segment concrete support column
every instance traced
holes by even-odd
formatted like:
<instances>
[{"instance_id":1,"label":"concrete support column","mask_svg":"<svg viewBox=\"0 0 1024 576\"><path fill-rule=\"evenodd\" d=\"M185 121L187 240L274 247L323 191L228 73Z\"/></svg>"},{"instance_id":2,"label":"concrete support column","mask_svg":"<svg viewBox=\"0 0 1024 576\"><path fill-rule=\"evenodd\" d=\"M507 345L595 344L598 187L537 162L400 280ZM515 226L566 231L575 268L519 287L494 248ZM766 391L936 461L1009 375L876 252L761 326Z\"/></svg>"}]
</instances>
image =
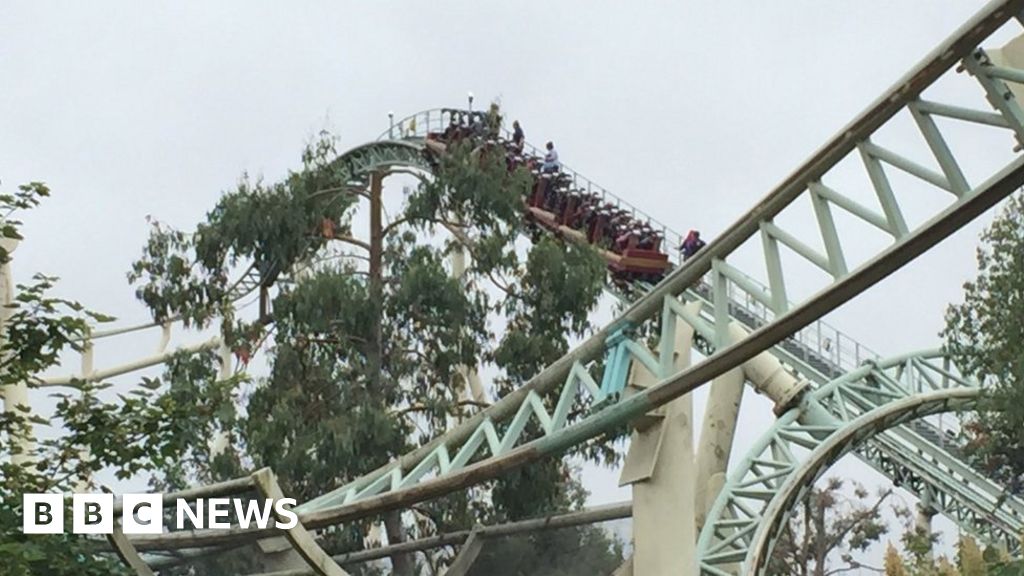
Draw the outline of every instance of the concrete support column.
<instances>
[{"instance_id":1,"label":"concrete support column","mask_svg":"<svg viewBox=\"0 0 1024 576\"><path fill-rule=\"evenodd\" d=\"M799 380L786 370L778 360L768 352L762 352L740 366L723 374L713 381L705 412L697 455L697 496L695 501L697 530L701 529L707 516L727 478L727 469L735 434L745 381L750 381L756 390L774 401L777 413L781 413L795 401L808 383ZM729 327L729 336L733 342L741 340L747 336L747 330L734 321Z\"/></svg>"},{"instance_id":2,"label":"concrete support column","mask_svg":"<svg viewBox=\"0 0 1024 576\"><path fill-rule=\"evenodd\" d=\"M3 400L5 410L11 412L16 410L19 415L26 418L31 416L27 383L17 383L0 388L0 396ZM13 300L14 294L14 284L9 260L0 267L0 338L12 313L9 306ZM34 436L31 424L27 424L19 433L12 434L11 440L12 446L11 463L17 465L27 464L31 461L30 453L34 448ZM17 248L19 241L14 239L1 239L0 244L10 257Z\"/></svg>"},{"instance_id":3,"label":"concrete support column","mask_svg":"<svg viewBox=\"0 0 1024 576\"><path fill-rule=\"evenodd\" d=\"M83 379L90 382L94 371L94 346L90 333L87 340L83 344L81 355L80 373ZM75 492L88 492L92 481L92 473L86 472L84 476L78 480L75 486ZM86 463L92 459L91 452L87 447L82 447L79 452L79 460Z\"/></svg>"},{"instance_id":4,"label":"concrete support column","mask_svg":"<svg viewBox=\"0 0 1024 576\"><path fill-rule=\"evenodd\" d=\"M10 411L18 410L18 414L26 418L31 415L27 384L22 383L5 386L1 392L5 410ZM25 465L31 462L30 454L35 445L31 424L26 424L19 433L12 434L12 448L11 463L17 465Z\"/></svg>"},{"instance_id":5,"label":"concrete support column","mask_svg":"<svg viewBox=\"0 0 1024 576\"><path fill-rule=\"evenodd\" d=\"M744 369L737 367L721 375L713 380L707 402L697 451L695 484L696 482L695 517L697 532L702 528L708 513L726 480L727 468L730 457L745 384Z\"/></svg>"},{"instance_id":6,"label":"concrete support column","mask_svg":"<svg viewBox=\"0 0 1024 576\"><path fill-rule=\"evenodd\" d=\"M932 533L932 519L938 513L932 506L932 495L930 491L925 490L917 506L917 512L915 520L915 528L918 533L929 537ZM927 556L930 559L933 555L933 550L929 540L929 544Z\"/></svg>"},{"instance_id":7,"label":"concrete support column","mask_svg":"<svg viewBox=\"0 0 1024 576\"><path fill-rule=\"evenodd\" d=\"M460 394L460 398L464 400L472 400L476 402L486 402L486 398L481 380L475 367L463 366L458 366L458 372L463 380L464 387ZM464 274L467 268L465 249L460 245L452 254L452 274L454 278L460 279Z\"/></svg>"},{"instance_id":8,"label":"concrete support column","mask_svg":"<svg viewBox=\"0 0 1024 576\"><path fill-rule=\"evenodd\" d=\"M688 394L666 405L657 413L645 420L648 424L635 430L623 470L621 484L632 483L633 499L633 526L634 554L631 564L631 573L636 576L657 576L668 574L695 576L697 572L695 553L696 537L694 515L695 484L692 415L692 395ZM692 344L693 328L679 321L675 332L673 368L679 370L689 366ZM630 387L644 388L654 384L658 379L640 363L634 361L630 377ZM699 303L692 303L693 313L699 311Z\"/></svg>"},{"instance_id":9,"label":"concrete support column","mask_svg":"<svg viewBox=\"0 0 1024 576\"><path fill-rule=\"evenodd\" d=\"M225 342L222 341L218 351L219 363L218 380L227 380L233 376L232 362L233 358L232 352ZM215 457L223 453L229 445L229 436L224 430L217 430L209 440L209 448L211 457Z\"/></svg>"}]
</instances>

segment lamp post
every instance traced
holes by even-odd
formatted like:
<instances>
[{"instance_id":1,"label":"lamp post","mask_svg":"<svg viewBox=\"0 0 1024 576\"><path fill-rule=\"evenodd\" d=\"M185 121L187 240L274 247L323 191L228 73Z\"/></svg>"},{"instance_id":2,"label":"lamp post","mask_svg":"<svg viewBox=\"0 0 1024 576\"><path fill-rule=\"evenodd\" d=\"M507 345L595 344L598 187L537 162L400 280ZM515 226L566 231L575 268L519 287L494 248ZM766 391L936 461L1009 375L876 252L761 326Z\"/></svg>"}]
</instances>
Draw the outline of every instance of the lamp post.
<instances>
[{"instance_id":1,"label":"lamp post","mask_svg":"<svg viewBox=\"0 0 1024 576\"><path fill-rule=\"evenodd\" d=\"M394 127L394 119L393 121L394 114L393 110L387 113L389 120L389 138L394 140L394 135L393 131Z\"/></svg>"},{"instance_id":2,"label":"lamp post","mask_svg":"<svg viewBox=\"0 0 1024 576\"><path fill-rule=\"evenodd\" d=\"M472 106L474 98L474 96L472 92L471 91L467 93L468 101L468 108L469 112L472 112Z\"/></svg>"}]
</instances>

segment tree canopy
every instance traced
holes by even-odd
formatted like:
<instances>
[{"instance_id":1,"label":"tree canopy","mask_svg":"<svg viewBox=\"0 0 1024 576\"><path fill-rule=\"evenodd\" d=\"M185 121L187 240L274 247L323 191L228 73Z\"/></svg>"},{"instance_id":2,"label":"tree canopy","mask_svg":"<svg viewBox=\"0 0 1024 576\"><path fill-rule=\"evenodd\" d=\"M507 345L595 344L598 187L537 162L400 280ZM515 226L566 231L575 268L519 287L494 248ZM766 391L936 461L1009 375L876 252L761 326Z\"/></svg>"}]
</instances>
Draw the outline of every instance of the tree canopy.
<instances>
[{"instance_id":1,"label":"tree canopy","mask_svg":"<svg viewBox=\"0 0 1024 576\"><path fill-rule=\"evenodd\" d=\"M837 478L829 478L823 486L813 488L799 505L783 528L769 561L768 572L772 574L788 574L806 576L830 576L865 567L858 558L887 533L889 528L883 516L892 490L884 490L873 496L862 486L852 482L852 490L846 491L847 482Z\"/></svg>"},{"instance_id":2,"label":"tree canopy","mask_svg":"<svg viewBox=\"0 0 1024 576\"><path fill-rule=\"evenodd\" d=\"M220 391L235 387L230 380L203 387L195 376L211 364L211 357L181 356L171 361L163 379L143 379L132 391L104 401L102 395L111 386L105 382L77 381L75 392L55 392L57 402L48 420L26 410L7 406L0 416L0 564L5 575L102 576L128 573L109 551L97 555L97 546L80 535L26 535L22 533L22 496L26 493L54 492L70 493L74 488L91 484L92 474L102 469L125 479L149 470L173 468L188 457L199 438L205 437L212 414L194 408L208 406ZM30 391L39 387L39 374L58 365L62 351L82 351L93 326L114 319L89 310L77 302L50 295L58 279L37 273L30 284L16 285L0 341L0 386L26 385ZM46 185L36 182L21 186L15 194L0 194L1 235L6 239L21 240L21 222L15 218L18 212L34 208L51 193ZM19 440L35 437L31 427L50 425L60 434L27 443ZM12 254L0 247L0 263L8 264Z\"/></svg>"},{"instance_id":3,"label":"tree canopy","mask_svg":"<svg viewBox=\"0 0 1024 576\"><path fill-rule=\"evenodd\" d=\"M1024 321L1024 197L1019 193L1012 196L982 236L982 244L977 250L978 273L975 279L965 283L963 302L948 307L944 332L945 348L956 365L969 376L976 377L984 386L985 395L980 409L984 416L970 420L967 425L970 451L980 466L992 477L1004 483L1010 492L1019 493L1024 472Z\"/></svg>"},{"instance_id":4,"label":"tree canopy","mask_svg":"<svg viewBox=\"0 0 1024 576\"><path fill-rule=\"evenodd\" d=\"M334 138L323 135L303 153L301 167L273 185L243 177L189 233L157 224L129 276L157 320L178 315L199 328L217 322L242 360L262 349L270 366L267 374L254 376L235 410L218 411L221 430L231 438L228 452L202 455L164 475L170 486L198 477L223 478L237 475L244 469L273 466L286 493L302 501L337 487L440 434L452 423L481 409L486 402L466 394L466 377L471 367L484 366L495 374L494 394L515 388L567 351L571 340L591 329L588 319L602 292L606 264L592 249L546 237L524 244L523 200L533 181L523 169L509 171L503 155L466 142L438 158L434 173L408 194L397 214L384 214L376 175L357 185L342 180ZM384 517L389 540L467 527L474 523L515 519L580 505L579 487L562 460L541 462L487 485L418 506L415 523L395 512ZM262 293L271 306L259 318L244 318L233 298L232 278L251 266L259 275ZM326 545L332 553L362 547L368 523L335 530ZM620 554L602 533L581 528L566 540ZM461 249L470 254L462 275L454 276L448 262ZM355 238L353 220L357 214L370 220L369 238ZM392 557L397 574L414 574L410 557ZM519 563L529 564L536 555L513 554ZM513 561L508 574L520 573Z\"/></svg>"}]
</instances>

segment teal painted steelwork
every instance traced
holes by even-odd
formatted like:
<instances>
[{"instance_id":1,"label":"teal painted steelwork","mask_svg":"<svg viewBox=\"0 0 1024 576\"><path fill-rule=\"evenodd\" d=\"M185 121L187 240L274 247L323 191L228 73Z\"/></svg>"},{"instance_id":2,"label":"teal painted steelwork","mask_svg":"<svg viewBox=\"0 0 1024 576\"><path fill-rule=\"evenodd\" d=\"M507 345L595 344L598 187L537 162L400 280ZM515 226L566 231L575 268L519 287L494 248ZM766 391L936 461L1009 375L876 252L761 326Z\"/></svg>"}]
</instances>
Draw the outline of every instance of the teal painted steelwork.
<instances>
[{"instance_id":1,"label":"teal painted steelwork","mask_svg":"<svg viewBox=\"0 0 1024 576\"><path fill-rule=\"evenodd\" d=\"M813 451L836 435L847 435L862 426L862 419L888 406L926 394L953 392L978 393L978 384L951 371L939 352L929 351L867 364L808 394L799 407L780 417L771 429L757 441L730 475L711 511L699 538L697 551L702 574L745 574L756 542L755 536L767 521L778 523L781 519L769 518L776 499L784 497L783 486L809 466L823 466L813 460ZM1024 518L1013 506L999 506L1002 495L999 490L985 490L992 482L976 476L964 478L948 467L949 463L928 458L920 450L929 443L921 436L930 432L931 427L905 425L860 438L861 458L912 491L927 494L935 509L951 517L966 529L986 539L1015 547ZM962 499L968 491L973 499L965 506ZM971 490L965 490L968 483L982 483ZM901 454L900 460L889 454Z\"/></svg>"},{"instance_id":2,"label":"teal painted steelwork","mask_svg":"<svg viewBox=\"0 0 1024 576\"><path fill-rule=\"evenodd\" d=\"M766 572L769 559L776 541L787 519L798 502L805 498L815 482L831 464L868 439L892 427L912 422L924 417L945 412L960 412L974 408L980 396L979 388L969 389L951 389L918 394L887 404L867 413L831 435L814 447L806 462L789 477L769 504L762 521L753 533L751 546L740 574L748 576L763 576ZM716 571L710 574L722 574Z\"/></svg>"},{"instance_id":3,"label":"teal painted steelwork","mask_svg":"<svg viewBox=\"0 0 1024 576\"><path fill-rule=\"evenodd\" d=\"M630 351L629 346L633 330L631 326L625 326L613 332L606 342L607 349L605 366L602 378L601 391L606 397L621 393L625 386L630 368Z\"/></svg>"},{"instance_id":4,"label":"teal painted steelwork","mask_svg":"<svg viewBox=\"0 0 1024 576\"><path fill-rule=\"evenodd\" d=\"M663 330L678 318L689 322L717 348L707 360L682 371L673 371L665 346L654 356L642 343L627 339L614 346L650 367L660 380L653 387L617 402L601 404L607 397L596 383L605 373L592 372L592 362L609 349L609 339L619 331L605 328L512 394L420 449L299 507L304 523L313 527L325 526L444 494L503 473L507 468L562 451L619 426L725 372L776 343L796 343L806 349L816 349L816 357L832 359L841 370L857 366L861 360L861 347L825 346L806 334L807 327L822 315L856 295L957 229L1024 182L1024 161L1015 156L976 187L936 198L929 219L913 228L903 220L899 196L885 175L885 162L909 167L890 152L871 146L870 136L893 117L913 104L926 116L939 110L992 120L987 114L965 107L930 108L917 96L1024 5L1022 1L994 1L825 146L787 180L701 252L636 301L612 325L639 325L661 315L661 343L673 338ZM860 262L849 262L843 246L861 242L861 237L841 236L827 217L816 218L826 243L824 256L806 238L779 225L776 217L804 194L828 207L835 206L891 235L895 242ZM853 153L861 156L884 215L823 184L836 164ZM815 296L789 304L785 283L787 269L778 254L780 243L813 264L828 269L832 278ZM756 233L762 234L762 262L768 266L768 286L760 286L728 259ZM831 423L794 424L786 432L788 442L809 444L836 431ZM427 112L404 144L417 152L424 133L441 114ZM680 312L682 302L703 299L710 314L695 321ZM753 333L731 344L726 336L729 321L743 322ZM545 435L529 442L522 436L523 426L535 417ZM996 107L1004 127L1020 122L1012 108ZM959 170L959 162L935 153L945 175ZM571 407L584 403L598 407L570 422ZM910 166L924 182L936 184L935 174ZM386 150L390 142L359 152L367 157ZM819 413L829 406L818 397L819 408L809 404L808 414ZM934 139L922 128L931 150L943 150ZM877 389L860 392L867 400L885 394ZM621 371L607 389L625 386ZM422 165L422 157L392 163ZM592 183L572 172L573 178L591 188ZM710 288L700 279L711 271ZM353 169L354 183L365 175ZM215 543L219 535L210 533L208 542ZM937 186L946 193L957 186ZM989 74L981 64L976 74ZM176 536L165 537L170 546ZM544 407L555 405L551 415Z\"/></svg>"},{"instance_id":5,"label":"teal painted steelwork","mask_svg":"<svg viewBox=\"0 0 1024 576\"><path fill-rule=\"evenodd\" d=\"M877 226L898 240L903 241L914 235L902 217L899 200L885 174L883 160L900 164L894 153L882 152L871 144L869 134L858 141L850 141L848 131L843 136L847 151L859 151L885 215L879 214L822 183L822 174L827 175L827 167L811 171L815 177L806 181L804 192L811 196L812 189L820 202L840 207L851 214ZM748 299L743 308L752 300L764 306L765 313L756 328L769 325L790 310L789 300L778 296L786 294L784 283L785 273L780 262L770 267L769 286L760 286L725 260L724 253L719 256L714 243L705 249L705 258L696 260L693 264L711 265L713 288L708 296L714 316L713 331L715 342L723 342L727 323L734 319L729 307L733 301L732 290L737 288ZM760 210L755 229L767 235L770 245L780 242L840 280L850 277L849 266L842 251L842 238L827 224L829 218L822 218L822 236L838 240L824 256L794 234L773 223L770 211ZM502 410L504 418L488 417L482 422L470 422L462 440L455 440L460 434L453 434L454 445L460 446L460 450L483 447L482 437L490 437L501 455L516 445L518 425L498 424L501 420L515 416L521 419L532 413L543 421L538 412L522 408L527 401L527 395L514 395L508 399L509 407ZM444 461L442 454L451 450L447 440L427 447L409 468L388 466L370 476L376 477L396 475L405 479L400 485L408 485L412 480L408 476L444 474L454 472L458 467L433 466L433 474L425 474L423 460L439 463ZM589 429L594 422L600 423L596 427L619 425L622 420L651 408L639 398L620 402L586 418L580 425ZM366 478L308 503L302 509L312 511L356 502L371 493L356 488L370 479ZM591 381L602 380L601 390L607 392L623 389L626 371L622 369L625 346L620 342L612 346L613 376L606 376L608 369L591 377ZM428 131L442 129L445 120L438 110L417 114L416 132L410 136L413 142L421 140ZM529 391L543 397L550 391L559 390L557 404L563 406L579 401L567 399L566 392L578 390L563 378L563 385L548 384ZM562 449L568 431L552 425L552 433L536 445L551 450ZM596 337L590 350L609 350L608 340L614 333L603 332ZM573 373L585 372L593 351L571 363ZM977 193L980 186L954 200L954 208ZM907 96L904 89L903 103L893 107L893 112L917 100L915 95ZM674 295L686 300L694 294L684 289ZM770 253L778 248L766 250L766 260L770 263L777 260ZM882 122L875 113L870 120L877 127ZM951 171L956 165L947 158L942 160ZM600 402L606 394L592 395L591 401ZM498 442L499 428L507 432ZM399 122L400 127L409 124L411 118ZM583 177L573 173L576 181L586 181ZM936 180L934 173L928 172L928 180ZM648 299L659 296L657 288ZM633 342L633 348L642 348L641 344ZM637 320L646 321L650 317L645 315ZM660 364L665 360L659 357L654 364ZM631 351L630 357L641 358ZM845 358L839 357L840 366ZM492 449L490 458L496 456Z\"/></svg>"}]
</instances>

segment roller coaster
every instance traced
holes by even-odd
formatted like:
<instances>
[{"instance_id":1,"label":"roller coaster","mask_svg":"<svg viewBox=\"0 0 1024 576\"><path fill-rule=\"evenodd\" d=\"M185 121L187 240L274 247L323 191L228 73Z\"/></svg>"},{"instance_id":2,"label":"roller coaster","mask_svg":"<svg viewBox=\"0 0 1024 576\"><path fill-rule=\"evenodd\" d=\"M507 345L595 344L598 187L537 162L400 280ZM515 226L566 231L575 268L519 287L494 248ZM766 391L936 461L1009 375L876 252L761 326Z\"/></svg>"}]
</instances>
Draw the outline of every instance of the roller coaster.
<instances>
[{"instance_id":1,"label":"roller coaster","mask_svg":"<svg viewBox=\"0 0 1024 576\"><path fill-rule=\"evenodd\" d=\"M625 303L624 311L609 323L525 384L412 452L296 507L301 522L291 529L184 530L131 538L117 531L108 540L125 563L142 576L230 548L257 545L259 553L289 559L281 568L261 575L345 575L343 564L384 555L373 550L332 558L316 542L319 530L412 505L499 477L530 463L557 455L629 423L634 435L623 469L623 482L634 486L634 503L402 544L393 549L414 551L431 545L462 545L448 574L466 574L485 537L634 515L635 558L619 574L765 574L766 560L793 506L825 471L845 453L853 455L919 498L928 514L944 514L963 530L1016 550L1024 527L1024 502L963 458L963 447L933 415L973 409L981 391L977 382L962 376L939 351L878 355L820 319L930 249L1024 185L1024 61L1016 39L1004 48L982 48L997 31L1020 24L1024 0L993 0L842 129L778 186L688 260L677 262L671 255L683 238L658 221L565 165L553 174L534 169L534 193L524 199L524 214L539 232L594 245L609 263L608 289ZM475 113L467 109L432 109L396 121L376 140L343 153L334 163L354 189L377 187L390 172L409 172L430 179L438 155L452 139L453 116L473 120ZM175 352L167 350L173 322L94 332L82 355L82 370L73 376L48 378L44 386L72 386L79 380L100 380L164 362ZM727 469L738 414L736 409L746 382L774 402L775 423L734 467ZM107 370L94 370L91 343L147 330L161 330L159 349L153 356ZM166 499L256 493L264 497L280 497L272 471L166 495ZM533 145L518 145L506 130L467 135L476 145L499 148L511 163L534 164L543 155ZM678 436L692 416L689 392L712 383L702 436L694 455L691 431ZM900 120L916 128L921 142L883 145L885 130ZM806 296L792 288L799 266L813 266L825 278ZM235 285L237 296L267 288L267 272L250 268ZM1002 141L1002 149L980 148L955 127L970 126ZM185 351L220 348L223 374L230 373L230 353L218 338L184 346ZM958 92L954 103L936 87L947 80L970 83L970 93ZM868 185L844 191L845 169L855 166ZM797 204L810 205L814 220L788 225ZM644 527L674 516L673 530L646 532ZM876 236L868 241L843 223L855 222ZM907 199L925 191L927 215ZM657 334L655 350L638 334ZM679 438L690 438L691 448L676 450ZM538 437L525 434L530 423L543 432ZM668 494L653 507L650 495Z\"/></svg>"}]
</instances>

